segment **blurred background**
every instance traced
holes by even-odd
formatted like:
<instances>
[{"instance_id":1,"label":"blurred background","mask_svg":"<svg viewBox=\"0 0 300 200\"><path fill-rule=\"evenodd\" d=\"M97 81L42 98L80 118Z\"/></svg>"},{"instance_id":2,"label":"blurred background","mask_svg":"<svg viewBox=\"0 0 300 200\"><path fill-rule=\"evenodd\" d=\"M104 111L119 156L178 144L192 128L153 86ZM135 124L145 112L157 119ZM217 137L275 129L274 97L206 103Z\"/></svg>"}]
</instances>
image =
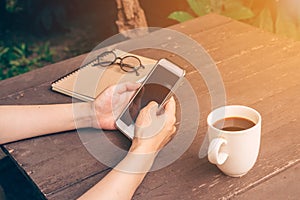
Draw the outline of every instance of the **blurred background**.
<instances>
[{"instance_id":1,"label":"blurred background","mask_svg":"<svg viewBox=\"0 0 300 200\"><path fill-rule=\"evenodd\" d=\"M98 44L109 37L118 33L118 28L115 23L117 19L117 7L116 0L88 0L84 1L76 0L0 0L0 80L14 76L48 64L72 57L90 51ZM139 0L139 4L144 11L148 26L155 27L165 27L213 12L223 15L277 34L297 40L300 39L300 0Z\"/></svg>"}]
</instances>

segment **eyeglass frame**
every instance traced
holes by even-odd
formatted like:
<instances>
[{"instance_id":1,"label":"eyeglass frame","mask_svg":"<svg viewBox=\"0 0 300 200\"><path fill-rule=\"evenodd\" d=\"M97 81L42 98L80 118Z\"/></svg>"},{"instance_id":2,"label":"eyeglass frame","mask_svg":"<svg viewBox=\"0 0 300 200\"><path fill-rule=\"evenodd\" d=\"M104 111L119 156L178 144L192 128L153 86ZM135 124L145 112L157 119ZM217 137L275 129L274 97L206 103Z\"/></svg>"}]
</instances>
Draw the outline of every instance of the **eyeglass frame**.
<instances>
[{"instance_id":1,"label":"eyeglass frame","mask_svg":"<svg viewBox=\"0 0 300 200\"><path fill-rule=\"evenodd\" d=\"M107 67L112 65L115 64L119 65L121 69L122 70L126 72L131 73L136 72L137 77L138 76L140 75L138 71L141 68L145 69L145 66L144 66L139 58L135 56L131 55L129 55L122 57L117 56L115 52L113 51L106 51L98 55L96 59L98 63L93 64L92 66L96 66L100 65L102 67ZM126 63L122 63L123 60L130 57L133 58L134 58L139 62L139 66L135 67L131 66L126 66L132 69L132 71L129 71L123 68L124 66L122 65L126 65ZM115 57L113 61L109 62L110 63L106 65L101 64L101 61L100 63L99 58L104 56L105 54L109 54L107 53L112 53L114 56ZM120 60L120 62L117 62L117 60Z\"/></svg>"}]
</instances>

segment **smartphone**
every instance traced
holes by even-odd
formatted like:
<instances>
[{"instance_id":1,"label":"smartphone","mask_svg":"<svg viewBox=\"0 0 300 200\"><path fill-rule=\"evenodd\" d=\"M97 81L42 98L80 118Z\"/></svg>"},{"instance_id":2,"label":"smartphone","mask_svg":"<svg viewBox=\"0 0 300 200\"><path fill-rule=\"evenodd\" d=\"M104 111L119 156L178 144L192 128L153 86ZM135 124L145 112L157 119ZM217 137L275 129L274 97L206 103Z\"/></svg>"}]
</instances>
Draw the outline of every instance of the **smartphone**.
<instances>
[{"instance_id":1,"label":"smartphone","mask_svg":"<svg viewBox=\"0 0 300 200\"><path fill-rule=\"evenodd\" d=\"M126 135L129 139L133 139L134 135L135 123L137 117L141 109L146 106L149 102L154 101L158 103L159 107L157 113L158 114L162 112L165 102L172 96L174 91L179 85L179 84L185 75L185 71L173 63L166 59L160 59L156 64L147 76L140 87L117 119L116 124L117 128Z\"/></svg>"}]
</instances>

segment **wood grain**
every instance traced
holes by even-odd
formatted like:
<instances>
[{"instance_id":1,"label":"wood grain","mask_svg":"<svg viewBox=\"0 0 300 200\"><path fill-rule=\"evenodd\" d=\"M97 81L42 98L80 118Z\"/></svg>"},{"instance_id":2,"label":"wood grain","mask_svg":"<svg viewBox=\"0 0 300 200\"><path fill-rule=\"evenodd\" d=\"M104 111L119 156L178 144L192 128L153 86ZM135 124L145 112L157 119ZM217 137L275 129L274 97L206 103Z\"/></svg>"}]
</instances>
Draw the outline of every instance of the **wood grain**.
<instances>
[{"instance_id":1,"label":"wood grain","mask_svg":"<svg viewBox=\"0 0 300 200\"><path fill-rule=\"evenodd\" d=\"M166 57L182 65L188 72L186 76L193 88L198 100L201 113L197 135L190 147L180 158L170 165L160 170L149 173L135 194L134 199L226 199L234 197L244 197L247 191L255 191L254 188L263 193L261 189L266 181L276 180L279 174L299 165L300 159L300 137L299 133L300 93L300 70L299 65L300 43L273 35L242 23L216 15L212 14L170 27L172 29L184 33L200 43L216 62L224 83L228 104L242 104L255 108L261 113L263 120L261 149L259 157L255 166L248 174L241 178L231 178L222 174L217 168L209 163L206 158L199 160L198 153L207 129L205 120L211 109L211 96L201 75L197 74L195 69L183 60L166 53L148 49L140 52L144 56L155 58ZM83 146L75 131L57 134L22 141L5 145L6 149L13 150L12 155L25 170L49 199L75 199L103 177L111 169L93 158ZM70 98L50 91L50 83L79 66L86 55L82 55L17 77L0 82L0 104L29 104L62 103L71 102ZM111 140L125 148L129 147L130 143L127 139L116 132L106 134ZM183 127L186 133L193 131L194 127ZM289 194L292 198L299 193L289 190ZM193 116L189 116L186 120L194 120ZM189 102L189 96L184 100Z\"/></svg>"},{"instance_id":2,"label":"wood grain","mask_svg":"<svg viewBox=\"0 0 300 200\"><path fill-rule=\"evenodd\" d=\"M236 199L242 199L246 200L257 199L258 196L261 199L271 199L278 200L283 199L296 200L300 197L300 192L298 188L299 187L300 177L298 176L294 176L300 173L300 164L298 163L285 171L271 178L262 184L261 184L238 196Z\"/></svg>"}]
</instances>

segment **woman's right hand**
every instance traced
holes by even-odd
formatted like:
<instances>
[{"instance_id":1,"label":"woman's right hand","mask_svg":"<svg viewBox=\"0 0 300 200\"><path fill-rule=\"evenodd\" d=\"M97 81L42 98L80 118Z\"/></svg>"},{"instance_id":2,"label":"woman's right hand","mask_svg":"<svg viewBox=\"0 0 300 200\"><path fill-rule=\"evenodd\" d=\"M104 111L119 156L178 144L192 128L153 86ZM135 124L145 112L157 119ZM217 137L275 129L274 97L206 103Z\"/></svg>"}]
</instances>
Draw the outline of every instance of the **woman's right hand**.
<instances>
[{"instance_id":1,"label":"woman's right hand","mask_svg":"<svg viewBox=\"0 0 300 200\"><path fill-rule=\"evenodd\" d=\"M176 105L175 101L172 96L166 104L164 108L164 113L157 115L158 104L155 102L151 102L145 107L141 110L137 118L136 123L135 136L133 140L132 145L129 152L136 153L146 153L144 154L152 153L156 153L164 147L173 137L175 135L176 129L175 125L176 119L175 112L176 114Z\"/></svg>"}]
</instances>

